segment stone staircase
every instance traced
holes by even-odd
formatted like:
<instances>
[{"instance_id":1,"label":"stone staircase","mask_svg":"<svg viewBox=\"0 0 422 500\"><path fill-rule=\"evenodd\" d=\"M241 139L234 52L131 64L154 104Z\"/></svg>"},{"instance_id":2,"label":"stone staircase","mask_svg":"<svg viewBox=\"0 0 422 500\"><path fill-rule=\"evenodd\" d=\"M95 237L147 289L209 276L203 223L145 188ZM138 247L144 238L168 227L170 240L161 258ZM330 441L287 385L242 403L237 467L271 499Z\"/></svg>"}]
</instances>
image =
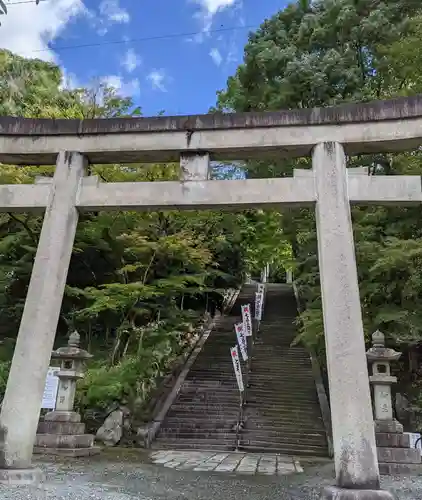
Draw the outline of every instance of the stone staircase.
<instances>
[{"instance_id":1,"label":"stone staircase","mask_svg":"<svg viewBox=\"0 0 422 500\"><path fill-rule=\"evenodd\" d=\"M256 285L246 285L242 289L230 313L222 317L218 325L214 328L192 367L183 385L175 402L170 409L153 444L153 448L160 449L194 449L219 450L234 450L236 446L236 426L239 416L239 394L230 355L230 348L236 344L236 338L234 330L234 324L241 320L241 305L249 302L253 303Z\"/></svg>"},{"instance_id":2,"label":"stone staircase","mask_svg":"<svg viewBox=\"0 0 422 500\"><path fill-rule=\"evenodd\" d=\"M328 456L327 443L316 392L309 356L302 347L289 347L295 335L296 305L292 287L288 285L276 285L268 284L264 318L261 324L261 333L254 346L249 386L246 392L247 401L244 407L245 424L239 435L239 448L243 450L300 455ZM243 287L230 314L222 318L210 335L192 367L175 402L169 410L153 445L155 449L180 449L235 450L237 443L236 427L239 417L239 395L229 350L236 342L234 323L241 321L241 304L249 303L254 304L255 283Z\"/></svg>"},{"instance_id":3,"label":"stone staircase","mask_svg":"<svg viewBox=\"0 0 422 500\"><path fill-rule=\"evenodd\" d=\"M302 346L290 347L296 333L295 319L297 312L295 297L291 285L267 284L265 311L259 334L254 344L248 390L246 395L247 399L244 412L245 424L241 434L240 449L250 451L264 451L299 455L328 456L327 440L316 391L309 354Z\"/></svg>"}]
</instances>

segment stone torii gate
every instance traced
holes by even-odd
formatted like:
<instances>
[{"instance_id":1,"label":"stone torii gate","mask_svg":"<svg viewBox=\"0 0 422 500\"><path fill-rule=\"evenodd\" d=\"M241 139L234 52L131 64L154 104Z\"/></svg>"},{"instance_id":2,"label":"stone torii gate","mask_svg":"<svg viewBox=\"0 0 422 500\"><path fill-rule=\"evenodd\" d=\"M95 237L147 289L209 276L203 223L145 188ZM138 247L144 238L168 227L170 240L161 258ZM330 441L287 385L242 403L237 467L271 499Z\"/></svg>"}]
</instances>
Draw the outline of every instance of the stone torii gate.
<instances>
[{"instance_id":1,"label":"stone torii gate","mask_svg":"<svg viewBox=\"0 0 422 500\"><path fill-rule=\"evenodd\" d=\"M83 211L113 210L204 209L244 209L250 207L308 206L316 209L319 259L335 456L336 486L324 490L323 499L390 499L392 495L380 489L378 465L366 359L350 209L350 204L420 204L422 200L420 176L364 176L362 169L346 170L346 155L414 149L422 142L422 96L413 98L321 109L297 110L271 113L221 114L179 117L79 120L0 118L0 163L20 165L57 165L53 179L41 179L34 185L0 185L0 211L45 212L43 225L0 417L4 440L0 449L0 481L36 480L38 474L31 466L32 450L38 422L44 385L57 326L79 213ZM237 180L208 180L209 160L235 160L271 157L297 157L312 155L313 171L296 171L292 178ZM85 167L91 163L165 162L181 161L181 182L100 183L96 177L84 177Z\"/></svg>"}]
</instances>

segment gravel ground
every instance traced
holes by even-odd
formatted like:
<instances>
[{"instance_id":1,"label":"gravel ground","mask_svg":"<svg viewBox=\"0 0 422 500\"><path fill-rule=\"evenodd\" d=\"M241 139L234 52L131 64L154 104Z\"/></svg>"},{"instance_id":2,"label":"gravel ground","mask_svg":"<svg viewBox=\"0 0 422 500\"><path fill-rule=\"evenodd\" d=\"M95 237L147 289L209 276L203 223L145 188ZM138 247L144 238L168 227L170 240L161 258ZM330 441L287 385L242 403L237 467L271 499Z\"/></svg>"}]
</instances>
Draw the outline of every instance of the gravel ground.
<instances>
[{"instance_id":1,"label":"gravel ground","mask_svg":"<svg viewBox=\"0 0 422 500\"><path fill-rule=\"evenodd\" d=\"M283 477L269 476L241 476L233 474L203 473L191 471L183 472L150 463L146 455L139 454L134 457L104 456L86 461L52 463L42 462L38 464L45 472L46 480L42 487L7 488L3 487L0 491L0 500L169 500L238 500L242 499L255 500L315 500L320 498L321 487L333 483L333 470L331 464L323 463L302 464L306 473ZM394 478L384 478L383 487L395 493L398 500L411 500L422 499L422 476L415 475L410 477Z\"/></svg>"}]
</instances>

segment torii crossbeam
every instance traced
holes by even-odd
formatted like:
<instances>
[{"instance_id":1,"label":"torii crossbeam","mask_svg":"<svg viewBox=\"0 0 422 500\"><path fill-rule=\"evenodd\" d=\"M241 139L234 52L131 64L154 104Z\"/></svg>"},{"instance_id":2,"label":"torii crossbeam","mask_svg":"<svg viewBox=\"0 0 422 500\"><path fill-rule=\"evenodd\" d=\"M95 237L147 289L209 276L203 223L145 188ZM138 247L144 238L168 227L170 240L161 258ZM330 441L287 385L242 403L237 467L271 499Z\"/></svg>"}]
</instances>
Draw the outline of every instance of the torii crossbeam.
<instances>
[{"instance_id":1,"label":"torii crossbeam","mask_svg":"<svg viewBox=\"0 0 422 500\"><path fill-rule=\"evenodd\" d=\"M97 210L218 209L232 210L253 207L315 206L319 260L331 406L336 475L336 487L326 489L322 498L350 499L391 499L389 493L380 490L378 463L368 378L350 209L350 205L369 204L410 205L422 203L421 180L419 176L367 176L364 169L346 169L346 154L393 151L419 147L422 136L422 97L321 109L263 113L98 120L38 120L0 117L0 162L15 164L57 164L53 179L40 178L34 185L0 185L0 211L46 211L0 418L0 424L5 433L4 445L0 453L0 483L16 477L36 475L31 466L32 448L36 433L45 379L55 336L79 212ZM297 170L292 178L218 181L208 180L209 162L214 159L231 160L260 157L296 157L312 154L313 171ZM87 163L137 162L180 161L181 179L173 182L101 183L94 177L83 177Z\"/></svg>"}]
</instances>

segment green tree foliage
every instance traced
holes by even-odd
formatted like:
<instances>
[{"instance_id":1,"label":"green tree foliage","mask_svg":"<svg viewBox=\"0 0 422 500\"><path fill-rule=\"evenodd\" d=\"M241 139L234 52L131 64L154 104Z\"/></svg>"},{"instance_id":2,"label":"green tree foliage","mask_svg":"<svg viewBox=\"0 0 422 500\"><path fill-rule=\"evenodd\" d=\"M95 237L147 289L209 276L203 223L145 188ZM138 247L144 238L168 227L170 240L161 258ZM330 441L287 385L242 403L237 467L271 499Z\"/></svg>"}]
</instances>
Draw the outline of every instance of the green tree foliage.
<instances>
[{"instance_id":1,"label":"green tree foliage","mask_svg":"<svg viewBox=\"0 0 422 500\"><path fill-rule=\"evenodd\" d=\"M94 407L101 408L116 400L143 401L170 364L192 341L192 329L215 298L226 289L240 284L246 272L262 268L270 258L276 267L282 265L290 248L284 242L278 213L251 210L235 213L221 211L101 212L81 214L76 236L59 323L57 345L62 345L69 329L77 328L85 345L97 355L77 397L81 408ZM130 99L103 85L70 90L64 88L60 70L54 65L37 60L28 60L0 50L0 114L18 116L84 118L121 116L132 117L141 114ZM0 214L0 335L5 345L12 347L18 329L43 218L33 214ZM93 165L90 174L99 176L101 182L138 182L176 180L179 175L179 165L139 164L120 165ZM33 183L37 175L53 176L54 167L20 167L1 165L0 183ZM228 177L228 169L217 165L213 176L220 178ZM10 353L0 373L0 391L4 384Z\"/></svg>"},{"instance_id":2,"label":"green tree foliage","mask_svg":"<svg viewBox=\"0 0 422 500\"><path fill-rule=\"evenodd\" d=\"M229 78L226 89L218 93L218 108L222 111L278 110L333 105L345 102L364 101L414 94L421 91L422 18L418 10L421 4L413 0L318 0L294 2L264 22L256 32L250 34L244 53L244 60L233 77ZM394 339L408 342L422 339L422 318L418 307L422 288L420 251L422 225L418 208L373 207L353 209L354 228L365 329L367 334L380 327ZM323 331L314 215L305 209L282 216L283 234L288 236L295 258L296 275L306 307L302 315L300 339L319 349L323 350ZM371 175L413 174L421 175L422 159L420 150L405 154L385 154L348 158L349 166L368 166ZM310 160L305 158L293 161L251 162L245 166L249 177L289 176L295 167L310 168Z\"/></svg>"}]
</instances>

